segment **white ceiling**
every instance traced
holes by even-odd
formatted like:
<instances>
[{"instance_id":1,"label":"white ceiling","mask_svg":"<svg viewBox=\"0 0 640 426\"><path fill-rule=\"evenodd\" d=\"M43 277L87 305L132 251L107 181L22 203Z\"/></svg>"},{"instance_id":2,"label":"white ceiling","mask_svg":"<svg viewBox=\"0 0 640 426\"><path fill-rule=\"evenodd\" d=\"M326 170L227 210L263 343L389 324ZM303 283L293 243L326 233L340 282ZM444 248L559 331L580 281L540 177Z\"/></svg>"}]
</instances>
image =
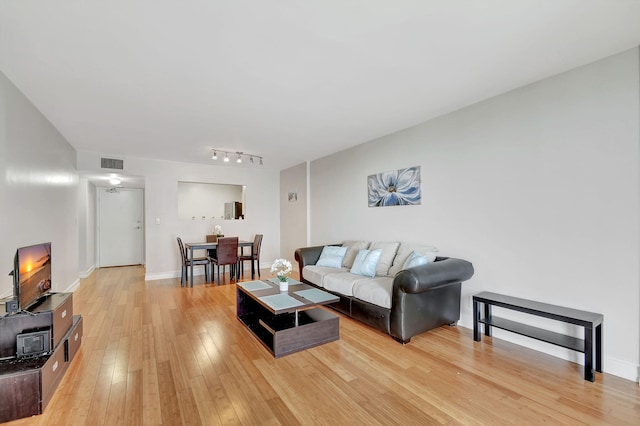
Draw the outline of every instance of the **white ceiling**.
<instances>
[{"instance_id":1,"label":"white ceiling","mask_svg":"<svg viewBox=\"0 0 640 426\"><path fill-rule=\"evenodd\" d=\"M388 134L512 89L639 45L640 41L640 1L634 0L142 0L55 0L0 0L0 70L31 100L77 150L94 151L115 156L132 156L212 164L211 147L265 156L265 167L283 169Z\"/></svg>"}]
</instances>

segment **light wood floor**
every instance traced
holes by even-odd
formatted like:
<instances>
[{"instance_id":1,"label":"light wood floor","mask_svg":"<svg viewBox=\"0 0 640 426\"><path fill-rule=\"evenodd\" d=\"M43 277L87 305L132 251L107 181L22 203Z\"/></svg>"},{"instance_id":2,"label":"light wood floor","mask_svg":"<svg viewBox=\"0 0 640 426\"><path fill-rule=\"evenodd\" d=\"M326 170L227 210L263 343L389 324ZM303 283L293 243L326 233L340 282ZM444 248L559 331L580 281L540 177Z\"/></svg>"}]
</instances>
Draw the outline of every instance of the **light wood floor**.
<instances>
[{"instance_id":1,"label":"light wood floor","mask_svg":"<svg viewBox=\"0 0 640 426\"><path fill-rule=\"evenodd\" d=\"M84 315L84 336L81 348L43 415L16 421L13 425L99 425L146 424L155 425L278 424L422 424L640 424L640 391L637 384L606 374L597 374L595 383L583 381L581 366L495 339L484 338L482 343L473 342L470 330L460 327L443 327L413 338L409 345L402 346L383 334L345 317L340 317L341 340L275 360L235 318L235 284L210 285L197 276L195 288L181 288L177 279L144 282L143 267L97 269L74 295L74 312Z\"/></svg>"}]
</instances>

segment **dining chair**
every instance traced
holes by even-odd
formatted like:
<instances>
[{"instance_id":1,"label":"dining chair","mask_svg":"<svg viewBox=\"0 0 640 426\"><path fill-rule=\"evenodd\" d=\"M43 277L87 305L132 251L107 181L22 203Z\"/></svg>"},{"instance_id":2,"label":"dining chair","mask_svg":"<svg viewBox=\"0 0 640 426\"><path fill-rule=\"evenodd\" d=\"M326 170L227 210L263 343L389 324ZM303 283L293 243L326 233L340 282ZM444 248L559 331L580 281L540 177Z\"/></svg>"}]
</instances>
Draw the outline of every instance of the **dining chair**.
<instances>
[{"instance_id":1,"label":"dining chair","mask_svg":"<svg viewBox=\"0 0 640 426\"><path fill-rule=\"evenodd\" d=\"M237 282L238 252L238 237L224 237L218 239L217 244L216 257L211 259L212 263L213 264L217 265L217 282L220 286L220 266L223 266L223 276L225 273L226 264L230 266L230 279L235 278Z\"/></svg>"},{"instance_id":2,"label":"dining chair","mask_svg":"<svg viewBox=\"0 0 640 426\"><path fill-rule=\"evenodd\" d=\"M223 237L225 236L223 235L215 235L210 234L206 235L206 242L209 243L217 243L218 238ZM211 259L216 257L216 248L212 248L214 249L208 249L208 255Z\"/></svg>"},{"instance_id":3,"label":"dining chair","mask_svg":"<svg viewBox=\"0 0 640 426\"><path fill-rule=\"evenodd\" d=\"M253 254L250 253L247 255L242 254L239 258L240 269L243 277L244 277L244 262L247 261L256 262L258 267L253 269L256 270L260 279L260 253L263 236L263 234L256 234L254 238L253 249ZM252 279L254 278L252 275Z\"/></svg>"},{"instance_id":4,"label":"dining chair","mask_svg":"<svg viewBox=\"0 0 640 426\"><path fill-rule=\"evenodd\" d=\"M185 282L189 280L188 275L188 269L191 265L191 259L187 256L184 245L180 237L177 237L177 241L179 246L181 257L182 262L181 275L181 287L184 287ZM209 269L211 262L209 257L194 257L193 262L193 266L203 265L205 269L205 278L208 283L209 281Z\"/></svg>"}]
</instances>

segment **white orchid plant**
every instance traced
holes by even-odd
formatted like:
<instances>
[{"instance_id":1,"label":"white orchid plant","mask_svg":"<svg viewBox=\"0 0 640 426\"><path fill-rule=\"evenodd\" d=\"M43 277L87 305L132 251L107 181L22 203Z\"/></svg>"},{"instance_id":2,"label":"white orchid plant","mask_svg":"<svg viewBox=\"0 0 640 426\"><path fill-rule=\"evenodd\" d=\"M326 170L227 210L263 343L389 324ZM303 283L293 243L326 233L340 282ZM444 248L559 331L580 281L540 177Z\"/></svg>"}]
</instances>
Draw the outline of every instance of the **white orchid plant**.
<instances>
[{"instance_id":1,"label":"white orchid plant","mask_svg":"<svg viewBox=\"0 0 640 426\"><path fill-rule=\"evenodd\" d=\"M292 272L292 266L291 262L286 259L276 259L272 265L270 270L272 274L275 272L280 282L286 282L290 273Z\"/></svg>"},{"instance_id":2,"label":"white orchid plant","mask_svg":"<svg viewBox=\"0 0 640 426\"><path fill-rule=\"evenodd\" d=\"M214 228L214 234L218 236L221 236L222 234L222 229L221 225L215 225Z\"/></svg>"}]
</instances>

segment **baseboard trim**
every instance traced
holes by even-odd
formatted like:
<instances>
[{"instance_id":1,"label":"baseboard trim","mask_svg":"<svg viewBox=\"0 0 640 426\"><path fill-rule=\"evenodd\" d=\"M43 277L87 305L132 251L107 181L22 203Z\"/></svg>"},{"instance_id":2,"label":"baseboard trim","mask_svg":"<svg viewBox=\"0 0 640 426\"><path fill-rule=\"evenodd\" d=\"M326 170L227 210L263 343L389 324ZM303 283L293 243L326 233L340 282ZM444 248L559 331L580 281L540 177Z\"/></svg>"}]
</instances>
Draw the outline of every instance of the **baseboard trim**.
<instances>
[{"instance_id":1,"label":"baseboard trim","mask_svg":"<svg viewBox=\"0 0 640 426\"><path fill-rule=\"evenodd\" d=\"M181 276L181 271L166 271L168 272L153 273L149 273L145 274L145 281L149 281L165 279L180 278ZM194 276L200 276L204 275L204 270L200 268L198 270L194 270ZM249 270L248 275L250 275L250 267L245 270L245 275ZM264 272L264 268L260 270ZM257 272L256 274L256 280L257 278Z\"/></svg>"},{"instance_id":2,"label":"baseboard trim","mask_svg":"<svg viewBox=\"0 0 640 426\"><path fill-rule=\"evenodd\" d=\"M150 281L164 279L169 279L173 278L180 277L180 272L177 272L173 271L173 272L151 273L149 273L145 274L145 281Z\"/></svg>"},{"instance_id":3,"label":"baseboard trim","mask_svg":"<svg viewBox=\"0 0 640 426\"><path fill-rule=\"evenodd\" d=\"M145 274L145 281L149 281L165 279L180 278L181 276L181 271L179 270L177 271L170 271L155 273L149 273ZM198 268L194 270L194 276L200 276L204 275L204 268Z\"/></svg>"},{"instance_id":4,"label":"baseboard trim","mask_svg":"<svg viewBox=\"0 0 640 426\"><path fill-rule=\"evenodd\" d=\"M78 278L68 287L63 291L66 292L73 292L77 290L80 286L80 278Z\"/></svg>"},{"instance_id":5,"label":"baseboard trim","mask_svg":"<svg viewBox=\"0 0 640 426\"><path fill-rule=\"evenodd\" d=\"M581 353L566 349L550 344L542 342L506 331L498 329L492 329L493 336L506 341L562 359L582 365L584 365L584 357ZM640 365L613 357L609 356L604 352L603 357L604 371L605 373L614 375L640 384ZM458 325L473 330L473 316L462 314Z\"/></svg>"},{"instance_id":6,"label":"baseboard trim","mask_svg":"<svg viewBox=\"0 0 640 426\"><path fill-rule=\"evenodd\" d=\"M80 271L79 274L79 278L82 279L88 278L94 271L95 269L95 265L91 265L86 271Z\"/></svg>"}]
</instances>

